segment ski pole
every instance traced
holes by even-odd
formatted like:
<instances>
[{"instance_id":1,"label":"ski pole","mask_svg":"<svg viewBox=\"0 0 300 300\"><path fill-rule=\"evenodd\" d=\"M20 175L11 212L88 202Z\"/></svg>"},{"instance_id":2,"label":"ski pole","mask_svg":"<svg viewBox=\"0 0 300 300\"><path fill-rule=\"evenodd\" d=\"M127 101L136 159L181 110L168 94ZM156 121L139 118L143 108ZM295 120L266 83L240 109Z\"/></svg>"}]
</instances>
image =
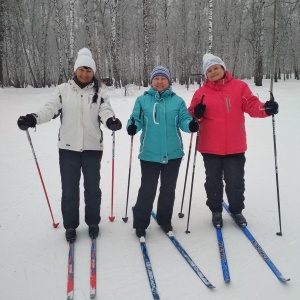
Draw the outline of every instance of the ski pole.
<instances>
[{"instance_id":1,"label":"ski pole","mask_svg":"<svg viewBox=\"0 0 300 300\"><path fill-rule=\"evenodd\" d=\"M114 215L113 217L113 213L114 197L114 166L115 148L115 131L113 131L112 134L113 139L112 140L112 175L111 192L111 216L110 214L109 219L112 223L114 221L115 217Z\"/></svg>"},{"instance_id":2,"label":"ski pole","mask_svg":"<svg viewBox=\"0 0 300 300\"><path fill-rule=\"evenodd\" d=\"M282 237L281 215L280 201L279 184L278 172L277 155L276 139L275 124L275 117L276 116L272 115L272 119L273 135L274 156L275 167L276 183L277 199L278 211L279 223L279 227L280 231L275 234ZM272 92L270 92L271 97L271 101L274 101L274 97Z\"/></svg>"},{"instance_id":3,"label":"ski pole","mask_svg":"<svg viewBox=\"0 0 300 300\"><path fill-rule=\"evenodd\" d=\"M278 211L279 223L279 227L280 231L275 234L282 237L281 215L280 203L279 184L278 174L277 155L276 139L275 126L275 117L273 113L272 118L273 139L274 151L275 170L276 180L277 199ZM272 66L270 85L270 101L275 101L273 94L273 82L275 70L275 49L276 29L276 23L277 5L277 1L275 0L274 3L273 34L273 40L272 59L272 63L271 68Z\"/></svg>"},{"instance_id":4,"label":"ski pole","mask_svg":"<svg viewBox=\"0 0 300 300\"><path fill-rule=\"evenodd\" d=\"M128 179L127 194L126 204L125 217L122 218L125 223L126 223L128 219L127 214L128 207L129 193L130 182L131 172L132 155L133 145L133 136L131 136L130 152L129 167Z\"/></svg>"},{"instance_id":5,"label":"ski pole","mask_svg":"<svg viewBox=\"0 0 300 300\"><path fill-rule=\"evenodd\" d=\"M181 205L181 209L179 213L178 214L179 218L183 218L184 216L183 212L182 214L184 200L185 194L186 185L188 173L189 164L190 160L191 150L193 135L193 133L191 133L190 143L189 146L189 150L187 164L185 178L183 192Z\"/></svg>"},{"instance_id":6,"label":"ski pole","mask_svg":"<svg viewBox=\"0 0 300 300\"><path fill-rule=\"evenodd\" d=\"M60 223L55 223L51 207L50 203L45 186L40 169L36 155L34 149L30 135L28 130L27 128L26 132L28 140L30 144L33 155L36 165L39 175L43 188L47 202L48 206L52 219L53 223L52 224L54 228L57 228L59 224Z\"/></svg>"},{"instance_id":7,"label":"ski pole","mask_svg":"<svg viewBox=\"0 0 300 300\"><path fill-rule=\"evenodd\" d=\"M190 216L191 206L193 190L194 177L195 171L196 159L197 151L197 147L199 135L200 126L197 132L195 147L194 158L192 174L191 187L190 193L189 206L188 213L187 228L185 232L188 233L190 233L189 229L188 231L189 225Z\"/></svg>"}]
</instances>

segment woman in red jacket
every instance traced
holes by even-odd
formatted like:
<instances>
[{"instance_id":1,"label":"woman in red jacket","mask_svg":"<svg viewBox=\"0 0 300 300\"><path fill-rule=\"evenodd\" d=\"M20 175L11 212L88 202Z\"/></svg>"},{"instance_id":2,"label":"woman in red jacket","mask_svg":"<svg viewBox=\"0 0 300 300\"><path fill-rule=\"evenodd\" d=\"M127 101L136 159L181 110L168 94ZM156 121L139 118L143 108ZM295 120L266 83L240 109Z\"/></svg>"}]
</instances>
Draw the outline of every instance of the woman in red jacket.
<instances>
[{"instance_id":1,"label":"woman in red jacket","mask_svg":"<svg viewBox=\"0 0 300 300\"><path fill-rule=\"evenodd\" d=\"M245 185L244 180L245 152L247 149L244 113L248 113L251 117L262 118L278 113L278 103L273 100L268 101L265 103L260 102L258 98L252 94L248 85L244 82L233 77L226 69L225 63L218 57L211 54L205 54L203 58L203 72L206 77L204 85L195 92L188 110L194 117L198 118L200 122L200 126L197 150L202 153L206 174L206 179L205 186L207 197L206 203L212 212L212 222L215 227L223 227L222 212L223 190L223 179L225 183L225 190L229 204L229 209L237 224L241 226L247 226L246 218L241 214L244 207L244 197Z\"/></svg>"}]
</instances>

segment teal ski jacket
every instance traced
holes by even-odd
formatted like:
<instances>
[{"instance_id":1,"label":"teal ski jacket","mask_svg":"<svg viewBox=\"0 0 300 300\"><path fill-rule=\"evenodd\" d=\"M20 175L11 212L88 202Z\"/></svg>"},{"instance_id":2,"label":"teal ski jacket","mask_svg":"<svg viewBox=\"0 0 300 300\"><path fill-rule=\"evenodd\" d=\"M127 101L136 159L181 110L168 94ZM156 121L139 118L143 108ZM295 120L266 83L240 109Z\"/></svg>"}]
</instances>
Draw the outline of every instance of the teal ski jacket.
<instances>
[{"instance_id":1,"label":"teal ski jacket","mask_svg":"<svg viewBox=\"0 0 300 300\"><path fill-rule=\"evenodd\" d=\"M137 127L137 132L142 130L140 138L140 148L138 158L142 160L161 163L168 163L169 160L183 157L184 155L182 139L180 129L185 132L190 133L189 127L192 117L188 111L184 100L173 92L171 87L162 92L159 92L151 88L142 95L137 98L130 118L127 123L127 127L134 123Z\"/></svg>"}]
</instances>

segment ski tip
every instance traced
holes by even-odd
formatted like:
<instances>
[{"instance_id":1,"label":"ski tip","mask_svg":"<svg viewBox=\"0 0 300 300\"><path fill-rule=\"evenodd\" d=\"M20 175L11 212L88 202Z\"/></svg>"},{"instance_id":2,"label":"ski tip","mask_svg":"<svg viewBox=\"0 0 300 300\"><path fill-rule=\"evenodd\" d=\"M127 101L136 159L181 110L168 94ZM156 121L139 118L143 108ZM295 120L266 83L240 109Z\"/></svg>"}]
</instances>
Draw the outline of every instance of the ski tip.
<instances>
[{"instance_id":1,"label":"ski tip","mask_svg":"<svg viewBox=\"0 0 300 300\"><path fill-rule=\"evenodd\" d=\"M115 219L115 216L109 216L110 223L111 221L112 223Z\"/></svg>"}]
</instances>

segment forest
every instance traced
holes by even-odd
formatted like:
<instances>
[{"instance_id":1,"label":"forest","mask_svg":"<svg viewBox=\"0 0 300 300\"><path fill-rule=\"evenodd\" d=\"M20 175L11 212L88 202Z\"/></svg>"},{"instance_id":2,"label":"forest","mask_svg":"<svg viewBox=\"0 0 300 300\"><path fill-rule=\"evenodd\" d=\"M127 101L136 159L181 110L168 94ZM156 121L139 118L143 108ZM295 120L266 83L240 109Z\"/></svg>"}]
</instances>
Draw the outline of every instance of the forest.
<instances>
[{"instance_id":1,"label":"forest","mask_svg":"<svg viewBox=\"0 0 300 300\"><path fill-rule=\"evenodd\" d=\"M300 45L300 0L79 0L0 0L0 87L44 87L60 84L73 76L73 66L79 49L86 46L92 51L97 67L96 77L107 83L112 81L116 89L131 84L148 87L149 83L149 74L154 66L162 65L170 69L172 80L187 85L201 79L203 55L208 52L221 57L233 75L241 79L252 78L257 86L262 86L264 78L272 77L275 81L293 78L299 79Z\"/></svg>"}]
</instances>

